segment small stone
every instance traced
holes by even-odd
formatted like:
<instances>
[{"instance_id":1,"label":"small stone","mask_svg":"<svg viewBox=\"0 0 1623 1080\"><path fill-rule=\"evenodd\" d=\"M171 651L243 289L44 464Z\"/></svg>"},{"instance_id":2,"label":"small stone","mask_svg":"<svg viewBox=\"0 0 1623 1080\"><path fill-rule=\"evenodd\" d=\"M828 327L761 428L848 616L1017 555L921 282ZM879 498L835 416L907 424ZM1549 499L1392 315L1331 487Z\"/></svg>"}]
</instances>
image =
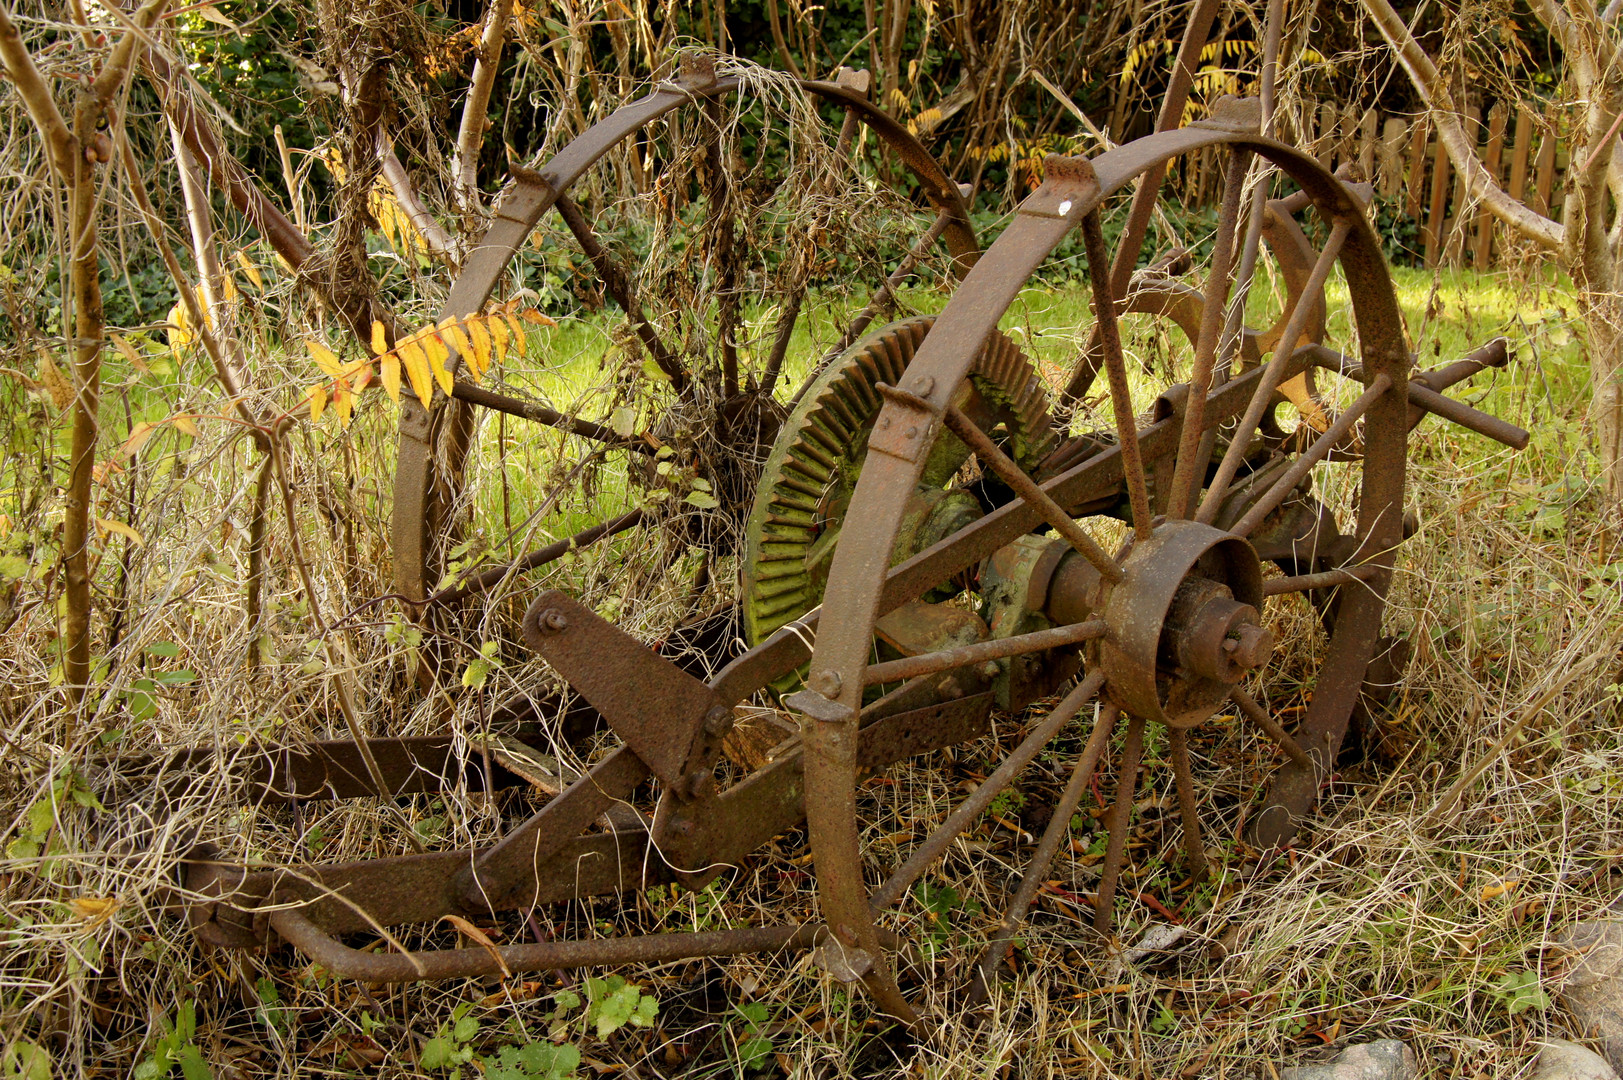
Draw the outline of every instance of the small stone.
<instances>
[{"instance_id":1,"label":"small stone","mask_svg":"<svg viewBox=\"0 0 1623 1080\"><path fill-rule=\"evenodd\" d=\"M1382 1040L1377 1042L1348 1046L1334 1061L1316 1065L1291 1067L1280 1070L1280 1080L1412 1080L1418 1074L1418 1062L1413 1052L1402 1042L1395 1040Z\"/></svg>"},{"instance_id":2,"label":"small stone","mask_svg":"<svg viewBox=\"0 0 1623 1080\"><path fill-rule=\"evenodd\" d=\"M1604 1058L1583 1046L1570 1042L1552 1039L1544 1041L1533 1076L1533 1080L1618 1080L1617 1074Z\"/></svg>"},{"instance_id":3,"label":"small stone","mask_svg":"<svg viewBox=\"0 0 1623 1080\"><path fill-rule=\"evenodd\" d=\"M1563 982L1559 994L1581 1033L1601 1040L1604 1053L1613 1070L1623 1069L1623 921L1600 920L1576 925L1556 944L1575 956L1575 961Z\"/></svg>"}]
</instances>

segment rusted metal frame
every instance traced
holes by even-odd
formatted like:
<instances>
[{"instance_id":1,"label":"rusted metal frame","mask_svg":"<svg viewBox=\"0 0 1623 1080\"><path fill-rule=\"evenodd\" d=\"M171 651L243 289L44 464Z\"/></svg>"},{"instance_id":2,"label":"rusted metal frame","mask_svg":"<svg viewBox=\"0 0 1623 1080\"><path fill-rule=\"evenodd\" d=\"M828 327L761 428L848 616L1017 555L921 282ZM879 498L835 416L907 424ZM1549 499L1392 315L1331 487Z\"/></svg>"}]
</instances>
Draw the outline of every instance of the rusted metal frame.
<instances>
[{"instance_id":1,"label":"rusted metal frame","mask_svg":"<svg viewBox=\"0 0 1623 1080\"><path fill-rule=\"evenodd\" d=\"M943 820L873 894L871 902L874 911L884 910L899 901L932 863L944 853L948 846L972 824L1030 761L1053 739L1098 692L1104 682L1103 673L1091 672L1084 676L1050 713L947 818Z\"/></svg>"},{"instance_id":2,"label":"rusted metal frame","mask_svg":"<svg viewBox=\"0 0 1623 1080\"><path fill-rule=\"evenodd\" d=\"M1319 295L1348 238L1352 234L1354 218L1348 214L1335 218L1331 232L1269 363L1263 368L1264 374L1237 428L1194 519L1208 525L1214 519L1243 459L1251 438L1282 379L1282 371L1287 358L1294 352L1308 321L1313 297Z\"/></svg>"},{"instance_id":3,"label":"rusted metal frame","mask_svg":"<svg viewBox=\"0 0 1623 1080\"><path fill-rule=\"evenodd\" d=\"M1392 385L1392 378L1384 372L1376 375L1365 392L1338 415L1336 419L1272 486L1269 490L1256 500L1230 531L1239 536L1247 536L1282 503L1316 464L1323 460L1341 444L1356 423Z\"/></svg>"},{"instance_id":4,"label":"rusted metal frame","mask_svg":"<svg viewBox=\"0 0 1623 1080\"><path fill-rule=\"evenodd\" d=\"M1157 119L1156 133L1168 132L1179 128L1199 63L1199 57L1221 5L1221 0L1196 0L1189 15ZM1113 296L1126 296L1147 235L1149 223L1157 205L1169 158L1149 165L1140 177L1110 270L1109 282ZM1073 405L1081 400L1096 378L1103 358L1096 330L1077 360L1077 365L1060 398L1061 405Z\"/></svg>"},{"instance_id":5,"label":"rusted metal frame","mask_svg":"<svg viewBox=\"0 0 1623 1080\"><path fill-rule=\"evenodd\" d=\"M1317 573L1270 579L1264 582L1263 593L1264 597L1331 588L1364 580L1378 572L1382 568L1369 564L1361 564Z\"/></svg>"},{"instance_id":6,"label":"rusted metal frame","mask_svg":"<svg viewBox=\"0 0 1623 1080\"><path fill-rule=\"evenodd\" d=\"M1215 243L1207 281L1180 442L1175 461L1166 513L1173 520L1189 517L1196 488L1205 477L1207 459L1202 460L1199 453L1208 433L1205 423L1204 409L1223 335L1235 313L1229 310L1232 265L1244 184L1253 155L1245 148L1231 148L1227 163L1224 192L1220 210ZM1246 252L1254 269L1257 247L1248 235ZM1260 239L1260 213L1254 234ZM1243 313L1233 319L1237 325ZM1244 285L1240 297L1243 308Z\"/></svg>"},{"instance_id":7,"label":"rusted metal frame","mask_svg":"<svg viewBox=\"0 0 1623 1080\"><path fill-rule=\"evenodd\" d=\"M1236 686L1229 696L1245 717L1255 724L1274 742L1280 747L1291 761L1304 768L1312 768L1312 763L1296 740L1242 687Z\"/></svg>"},{"instance_id":8,"label":"rusted metal frame","mask_svg":"<svg viewBox=\"0 0 1623 1080\"><path fill-rule=\"evenodd\" d=\"M380 954L353 949L337 941L293 908L273 912L268 919L278 934L331 974L373 984L493 976L519 972L636 964L656 964L697 957L725 956L810 948L825 931L820 924L760 927L717 931L649 934L625 938L552 942L407 953Z\"/></svg>"},{"instance_id":9,"label":"rusted metal frame","mask_svg":"<svg viewBox=\"0 0 1623 1080\"><path fill-rule=\"evenodd\" d=\"M888 571L877 615L881 615L918 596L1043 523L1040 513L1026 502L1015 499ZM821 616L821 605L725 666L711 682L724 701L738 702L810 659ZM1073 505L1105 495L1123 478L1119 448L1112 446L1044 482L1040 487L1062 505ZM1263 372L1257 367L1212 392L1207 411L1215 425L1238 415ZM1144 455L1151 458L1172 452L1177 442L1180 422L1176 414L1145 429L1140 435ZM1314 361L1305 348L1287 363L1286 377L1293 377Z\"/></svg>"},{"instance_id":10,"label":"rusted metal frame","mask_svg":"<svg viewBox=\"0 0 1623 1080\"><path fill-rule=\"evenodd\" d=\"M1094 301L1095 325L1105 363L1112 401L1112 407L1129 495L1135 535L1139 540L1148 540L1153 530L1147 482L1137 435L1136 420L1117 320L1117 302L1105 270L1107 254L1098 211L1095 206L1081 219Z\"/></svg>"},{"instance_id":11,"label":"rusted metal frame","mask_svg":"<svg viewBox=\"0 0 1623 1080\"><path fill-rule=\"evenodd\" d=\"M603 425L573 417L537 403L529 402L466 382L459 381L453 384L452 398L488 409L556 428L577 436L601 442L617 449L625 449L652 455L654 449L643 441L623 437Z\"/></svg>"},{"instance_id":12,"label":"rusted metal frame","mask_svg":"<svg viewBox=\"0 0 1623 1080\"><path fill-rule=\"evenodd\" d=\"M511 562L487 569L473 577L434 594L423 601L424 605L447 603L487 590L515 575L538 568L566 555L641 524L646 516L646 510L638 508L583 530L573 535L533 551Z\"/></svg>"},{"instance_id":13,"label":"rusted metal frame","mask_svg":"<svg viewBox=\"0 0 1623 1080\"><path fill-rule=\"evenodd\" d=\"M687 386L689 376L681 361L664 344L655 328L648 320L631 288L628 274L598 242L596 235L567 191L559 191L556 201L556 209L603 282L611 297L631 321L635 333L658 367L670 378L674 392L681 393Z\"/></svg>"},{"instance_id":14,"label":"rusted metal frame","mask_svg":"<svg viewBox=\"0 0 1623 1080\"><path fill-rule=\"evenodd\" d=\"M870 665L864 673L865 686L902 681L977 663L1084 642L1102 636L1106 631L1106 623L1099 618L1009 637L990 640Z\"/></svg>"},{"instance_id":15,"label":"rusted metal frame","mask_svg":"<svg viewBox=\"0 0 1623 1080\"><path fill-rule=\"evenodd\" d=\"M978 459L1014 490L1021 499L1034 507L1045 521L1052 527L1108 581L1119 584L1124 573L1107 551L983 432L955 406L948 404L943 417L947 427L975 453Z\"/></svg>"},{"instance_id":16,"label":"rusted metal frame","mask_svg":"<svg viewBox=\"0 0 1623 1080\"><path fill-rule=\"evenodd\" d=\"M498 910L525 902L524 888L534 891L537 870L566 843L576 838L612 805L625 800L650 773L648 764L623 745L489 849L482 852L458 876L452 887L464 906L473 910Z\"/></svg>"},{"instance_id":17,"label":"rusted metal frame","mask_svg":"<svg viewBox=\"0 0 1623 1080\"><path fill-rule=\"evenodd\" d=\"M1172 728L1168 730L1169 754L1174 774L1175 785L1183 831L1183 843L1191 880L1198 882L1206 878L1208 870L1198 804L1195 793L1188 748L1188 731L1183 728Z\"/></svg>"},{"instance_id":18,"label":"rusted metal frame","mask_svg":"<svg viewBox=\"0 0 1623 1080\"><path fill-rule=\"evenodd\" d=\"M1093 730L1050 817L1049 823L1024 873L1020 884L976 965L976 973L970 993L971 1006L984 1000L995 970L1005 957L1062 844L1069 838L1072 817L1089 786L1115 727L1116 710L1101 709Z\"/></svg>"},{"instance_id":19,"label":"rusted metal frame","mask_svg":"<svg viewBox=\"0 0 1623 1080\"><path fill-rule=\"evenodd\" d=\"M1143 745L1144 719L1136 715L1130 715L1118 768L1115 797L1104 818L1108 837L1105 858L1097 891L1094 924L1097 931L1107 934L1113 921L1113 904L1119 875L1123 864Z\"/></svg>"},{"instance_id":20,"label":"rusted metal frame","mask_svg":"<svg viewBox=\"0 0 1623 1080\"><path fill-rule=\"evenodd\" d=\"M901 397L889 397L879 415L846 518L866 523L863 531L845 534L835 551L823 603L824 620L814 648L806 694L817 694L827 703L803 722L808 830L818 870L819 905L845 955L872 959L864 980L880 1007L911 1023L915 1015L895 985L886 959L879 951L863 877L860 836L855 799L854 721L861 708L862 682L880 595L908 493L917 483L940 428L939 414L957 391L1000 313L1014 298L1031 272L1068 230L1098 190L1090 175L1061 167L1027 201L993 248L1005 254L988 271L972 270L963 287L996 307L967 314L955 302L938 318L898 389L927 404L925 411ZM935 345L936 361L920 365ZM971 290L968 282L979 279L985 285Z\"/></svg>"}]
</instances>

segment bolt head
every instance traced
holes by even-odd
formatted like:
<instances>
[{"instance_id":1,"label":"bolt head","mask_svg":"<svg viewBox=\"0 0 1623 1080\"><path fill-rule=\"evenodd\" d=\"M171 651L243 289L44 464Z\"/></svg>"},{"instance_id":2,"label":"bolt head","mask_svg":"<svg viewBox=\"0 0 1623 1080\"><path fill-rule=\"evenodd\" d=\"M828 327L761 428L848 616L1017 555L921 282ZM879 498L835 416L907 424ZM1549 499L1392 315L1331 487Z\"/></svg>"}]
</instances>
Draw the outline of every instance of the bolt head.
<instances>
[{"instance_id":1,"label":"bolt head","mask_svg":"<svg viewBox=\"0 0 1623 1080\"><path fill-rule=\"evenodd\" d=\"M567 628L569 624L567 616L562 612L556 609L549 609L537 617L537 627L544 633L554 633L561 632Z\"/></svg>"},{"instance_id":2,"label":"bolt head","mask_svg":"<svg viewBox=\"0 0 1623 1080\"><path fill-rule=\"evenodd\" d=\"M843 681L839 673L831 669L823 669L814 674L808 682L810 688L823 696L832 700L839 695L843 686Z\"/></svg>"},{"instance_id":3,"label":"bolt head","mask_svg":"<svg viewBox=\"0 0 1623 1080\"><path fill-rule=\"evenodd\" d=\"M1274 635L1268 628L1249 623L1239 626L1237 637L1228 638L1224 646L1231 654L1235 662L1242 667L1249 669L1259 667L1266 663L1272 652L1275 642Z\"/></svg>"},{"instance_id":4,"label":"bolt head","mask_svg":"<svg viewBox=\"0 0 1623 1080\"><path fill-rule=\"evenodd\" d=\"M733 726L734 718L732 711L724 706L717 706L712 708L706 715L704 721L705 732L714 737L720 737L726 735Z\"/></svg>"}]
</instances>

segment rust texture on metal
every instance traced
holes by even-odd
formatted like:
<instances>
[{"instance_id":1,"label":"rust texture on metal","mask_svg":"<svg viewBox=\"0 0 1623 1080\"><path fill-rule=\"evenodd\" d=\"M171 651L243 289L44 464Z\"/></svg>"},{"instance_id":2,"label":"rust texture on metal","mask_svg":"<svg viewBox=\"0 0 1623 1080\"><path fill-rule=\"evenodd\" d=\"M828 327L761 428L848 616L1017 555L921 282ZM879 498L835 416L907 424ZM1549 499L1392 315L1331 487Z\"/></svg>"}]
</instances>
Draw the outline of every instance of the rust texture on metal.
<instances>
[{"instance_id":1,"label":"rust texture on metal","mask_svg":"<svg viewBox=\"0 0 1623 1080\"><path fill-rule=\"evenodd\" d=\"M1266 132L1272 103L1226 102L1205 122L1175 126L1217 4L1197 0L1157 133L1090 158L1057 158L994 245L979 253L961 192L922 147L849 78L801 87L846 110L842 147L866 124L906 163L937 213L922 245L945 243L963 280L940 315L889 324L824 358L784 416L744 532L740 618L747 648L705 682L558 589L540 593L521 621L525 644L610 733L591 768L536 770L530 747L509 735L470 749L447 736L368 742L389 796L531 787L518 821L485 847L313 866L244 867L199 844L182 859L189 921L201 942L251 948L277 934L335 974L377 983L804 949L836 980L862 983L879 1008L916 1027L923 1022L893 974L897 938L876 925L1043 752L1076 754L1063 790L975 969L971 1000L983 999L1067 837L1073 812L1101 775L1115 775L1094 925L1112 926L1140 768L1171 770L1189 876L1207 872L1190 733L1218 713L1236 714L1278 747L1283 759L1250 821L1248 840L1267 847L1291 840L1324 783L1352 717L1396 683L1404 647L1381 634L1386 592L1403 539L1407 433L1424 415L1438 415L1511 445L1526 445L1523 431L1442 394L1449 386L1508 359L1503 340L1436 371L1417 373L1364 194ZM817 921L740 929L376 954L351 947L341 937L456 915L484 916L665 885L697 890L804 821L815 871ZM541 216L555 205L674 387L684 375L566 191L587 168L647 125L692 102L703 108L737 87L703 62L593 126L537 174L520 173L453 290L447 314L476 309ZM1037 270L1074 228L1085 241L1095 323L1069 383L1071 404L1105 371L1111 422L1061 441L1040 376L998 325ZM469 404L524 416L612 445L626 441L579 418L459 384L452 398L404 410L395 525L400 593L420 603L449 460L472 438ZM987 734L993 713L1044 701L983 781L904 853L868 850L861 787L868 775ZM1134 277L1157 190L1170 162L1208 152L1228 164L1214 256L1199 290L1184 282L1194 258L1174 250ZM375 797L377 782L355 745L319 744L240 759L241 792L255 802ZM1313 606L1328 633L1299 725L1262 690L1277 645L1265 598ZM1171 320L1194 347L1190 378L1135 406L1118 319L1128 312ZM434 600L464 596L644 521L635 510L442 591ZM1267 330L1245 328L1242 305L1265 244L1286 282L1286 308ZM1328 348L1324 284L1337 268L1348 287L1356 360ZM722 760L736 716L770 711L766 739L731 771ZM1349 512L1312 488L1324 461L1349 462L1357 481ZM1100 223L1105 201L1137 183L1126 231L1111 251ZM732 307L722 309L726 381L742 393ZM1115 552L1082 519L1109 515L1129 529ZM1330 238L1314 253L1293 214L1308 212ZM1319 397L1315 376L1348 381L1358 393ZM1167 730L1167 755L1144 754L1150 723ZM199 753L150 765L177 774L204 764ZM780 315L769 367L775 377L788 341ZM840 342L856 339L878 308L879 294ZM1295 196L1263 198L1273 179L1295 182ZM1079 752L1068 732L1081 718L1093 726ZM1277 55L1279 4L1271 4L1269 49ZM1274 414L1289 405L1299 422L1288 432Z\"/></svg>"}]
</instances>

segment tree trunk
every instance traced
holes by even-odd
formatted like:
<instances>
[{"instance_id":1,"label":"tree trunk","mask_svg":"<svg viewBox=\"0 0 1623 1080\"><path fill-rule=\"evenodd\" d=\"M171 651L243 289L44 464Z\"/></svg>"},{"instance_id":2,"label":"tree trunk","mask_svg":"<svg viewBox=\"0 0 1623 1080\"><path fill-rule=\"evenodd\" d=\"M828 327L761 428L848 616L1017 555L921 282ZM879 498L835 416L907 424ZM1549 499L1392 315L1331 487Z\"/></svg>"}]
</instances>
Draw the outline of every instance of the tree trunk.
<instances>
[{"instance_id":1,"label":"tree trunk","mask_svg":"<svg viewBox=\"0 0 1623 1080\"><path fill-rule=\"evenodd\" d=\"M1599 295L1591 293L1579 297L1588 333L1588 353L1592 386L1591 418L1597 443L1603 490L1613 507L1623 503L1623 298L1611 293Z\"/></svg>"}]
</instances>

